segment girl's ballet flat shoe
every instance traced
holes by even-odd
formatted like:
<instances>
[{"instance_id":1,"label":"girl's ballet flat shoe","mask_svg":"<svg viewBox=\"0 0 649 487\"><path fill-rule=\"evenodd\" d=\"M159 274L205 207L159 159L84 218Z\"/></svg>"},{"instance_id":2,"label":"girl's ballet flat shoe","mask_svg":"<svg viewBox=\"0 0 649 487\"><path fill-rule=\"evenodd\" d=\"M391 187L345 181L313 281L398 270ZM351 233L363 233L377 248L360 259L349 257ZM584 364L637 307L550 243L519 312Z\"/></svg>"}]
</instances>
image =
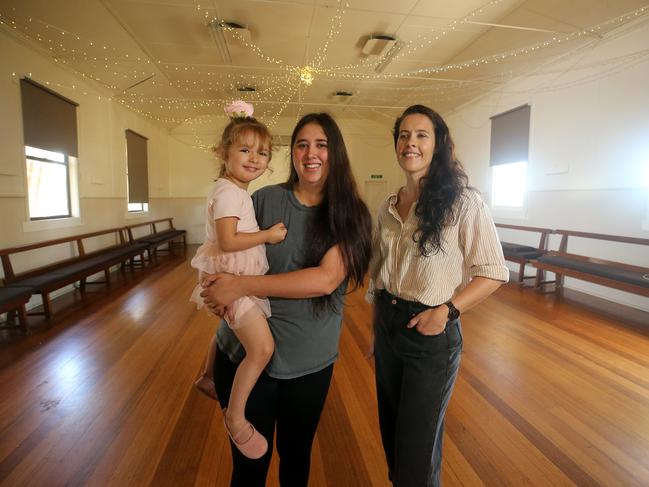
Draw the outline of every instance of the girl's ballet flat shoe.
<instances>
[{"instance_id":1,"label":"girl's ballet flat shoe","mask_svg":"<svg viewBox=\"0 0 649 487\"><path fill-rule=\"evenodd\" d=\"M247 422L245 427L241 431L237 433L236 438L233 436L224 420L225 429L233 443L245 457L252 459L258 459L265 455L268 449L268 443L264 436L257 431L251 423Z\"/></svg>"}]
</instances>

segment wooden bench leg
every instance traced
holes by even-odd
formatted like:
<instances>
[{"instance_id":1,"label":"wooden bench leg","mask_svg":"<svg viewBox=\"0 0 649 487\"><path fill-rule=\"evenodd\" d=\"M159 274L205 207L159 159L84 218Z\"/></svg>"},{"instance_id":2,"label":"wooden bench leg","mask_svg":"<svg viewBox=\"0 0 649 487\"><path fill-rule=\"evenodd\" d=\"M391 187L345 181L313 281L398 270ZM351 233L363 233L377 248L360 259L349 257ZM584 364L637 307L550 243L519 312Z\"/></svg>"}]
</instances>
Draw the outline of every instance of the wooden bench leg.
<instances>
[{"instance_id":1,"label":"wooden bench leg","mask_svg":"<svg viewBox=\"0 0 649 487\"><path fill-rule=\"evenodd\" d=\"M14 323L15 325L15 318L17 314L17 310L15 309L13 310L11 310L7 311L7 324L13 325Z\"/></svg>"},{"instance_id":2,"label":"wooden bench leg","mask_svg":"<svg viewBox=\"0 0 649 487\"><path fill-rule=\"evenodd\" d=\"M545 275L545 274L543 270L539 268L537 268L536 277L535 288L540 291L541 285L544 279Z\"/></svg>"},{"instance_id":3,"label":"wooden bench leg","mask_svg":"<svg viewBox=\"0 0 649 487\"><path fill-rule=\"evenodd\" d=\"M47 320L51 319L52 312L51 311L51 301L48 293L43 292L45 293L42 293L42 301L44 310L44 314Z\"/></svg>"},{"instance_id":4,"label":"wooden bench leg","mask_svg":"<svg viewBox=\"0 0 649 487\"><path fill-rule=\"evenodd\" d=\"M518 283L522 285L524 281L525 263L523 262L521 262L519 268Z\"/></svg>"},{"instance_id":5,"label":"wooden bench leg","mask_svg":"<svg viewBox=\"0 0 649 487\"><path fill-rule=\"evenodd\" d=\"M26 309L25 305L23 305L17 310L18 314L18 317L20 325L24 328L25 332L29 333L29 332Z\"/></svg>"},{"instance_id":6,"label":"wooden bench leg","mask_svg":"<svg viewBox=\"0 0 649 487\"><path fill-rule=\"evenodd\" d=\"M85 277L81 279L80 282L79 288L82 293L84 293L86 290L86 279Z\"/></svg>"},{"instance_id":7,"label":"wooden bench leg","mask_svg":"<svg viewBox=\"0 0 649 487\"><path fill-rule=\"evenodd\" d=\"M106 286L109 287L111 283L110 280L110 268L108 268L104 270L105 282Z\"/></svg>"},{"instance_id":8,"label":"wooden bench leg","mask_svg":"<svg viewBox=\"0 0 649 487\"><path fill-rule=\"evenodd\" d=\"M26 333L29 333L27 318L26 309L24 304L12 310L6 311L6 325L0 326L0 329L7 329L12 328L16 326L16 315L18 318L18 325L23 328Z\"/></svg>"}]
</instances>

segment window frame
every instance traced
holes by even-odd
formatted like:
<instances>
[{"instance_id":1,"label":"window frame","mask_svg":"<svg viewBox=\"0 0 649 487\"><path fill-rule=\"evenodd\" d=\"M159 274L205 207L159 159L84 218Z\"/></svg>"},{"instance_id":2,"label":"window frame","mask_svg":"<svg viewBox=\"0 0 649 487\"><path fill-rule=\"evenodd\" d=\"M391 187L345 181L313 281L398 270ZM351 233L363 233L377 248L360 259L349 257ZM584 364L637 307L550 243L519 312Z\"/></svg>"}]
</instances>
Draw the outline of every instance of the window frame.
<instances>
[{"instance_id":1,"label":"window frame","mask_svg":"<svg viewBox=\"0 0 649 487\"><path fill-rule=\"evenodd\" d=\"M140 213L147 213L149 210L149 203L128 203L128 197L127 200L127 211L129 214ZM132 205L141 205L141 209L130 209L129 206Z\"/></svg>"},{"instance_id":2,"label":"window frame","mask_svg":"<svg viewBox=\"0 0 649 487\"><path fill-rule=\"evenodd\" d=\"M490 117L491 125L490 134L489 161L490 195L489 202L493 216L501 218L524 220L528 218L529 189L528 180L530 169L530 149L532 138L532 105L529 101L496 114ZM494 167L502 165L516 164L525 162L525 189L521 206L496 206L494 191ZM514 137L510 139L502 139L503 136Z\"/></svg>"},{"instance_id":3,"label":"window frame","mask_svg":"<svg viewBox=\"0 0 649 487\"><path fill-rule=\"evenodd\" d=\"M149 202L148 187L149 182L148 177L148 169L149 161L148 146L149 138L129 128L124 130L125 140L126 183L126 193L127 215L133 215L139 213L148 213L150 204ZM144 153L145 157L144 161L147 193L146 197L147 201L131 202L131 176L130 172L131 158L132 157L129 153L129 140L138 142L139 143L143 141L144 145ZM140 205L140 208L136 209L130 209L131 205ZM130 140L128 136L132 137Z\"/></svg>"},{"instance_id":4,"label":"window frame","mask_svg":"<svg viewBox=\"0 0 649 487\"><path fill-rule=\"evenodd\" d=\"M46 150L24 145L25 149L25 169L26 173L27 197L28 215L29 221L58 220L74 217L71 192L71 174L69 160L69 156L64 153L59 153L63 155L63 161L61 162L27 154L27 147L40 150ZM34 217L31 214L30 207L29 189L28 166L29 160L43 162L49 164L56 164L65 166L66 194L66 200L68 212L67 214L59 215L53 215Z\"/></svg>"},{"instance_id":5,"label":"window frame","mask_svg":"<svg viewBox=\"0 0 649 487\"><path fill-rule=\"evenodd\" d=\"M519 161L517 162L513 162L506 164L502 164L491 166L491 180L490 203L491 209L501 209L513 211L525 210L527 203L527 177L529 161ZM494 183L495 178L494 175L496 168L501 168L517 164L521 164L524 163L525 177L525 187L523 192L521 204L519 205L508 205L496 204L496 193Z\"/></svg>"}]
</instances>

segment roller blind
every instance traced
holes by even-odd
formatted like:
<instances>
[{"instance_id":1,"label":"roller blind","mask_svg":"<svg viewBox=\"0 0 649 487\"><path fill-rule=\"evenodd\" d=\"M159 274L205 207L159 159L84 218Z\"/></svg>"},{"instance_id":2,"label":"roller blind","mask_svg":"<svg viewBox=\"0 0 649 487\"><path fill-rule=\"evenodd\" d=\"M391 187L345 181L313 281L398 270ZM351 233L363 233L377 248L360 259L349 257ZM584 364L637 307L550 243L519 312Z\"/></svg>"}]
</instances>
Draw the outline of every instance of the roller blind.
<instances>
[{"instance_id":1,"label":"roller blind","mask_svg":"<svg viewBox=\"0 0 649 487\"><path fill-rule=\"evenodd\" d=\"M148 179L147 138L140 135L130 130L126 130L128 181L128 203L148 203Z\"/></svg>"},{"instance_id":2,"label":"roller blind","mask_svg":"<svg viewBox=\"0 0 649 487\"><path fill-rule=\"evenodd\" d=\"M530 110L530 105L524 105L501 114L491 117L491 134L490 157L490 166L493 166L518 162L527 161L529 152Z\"/></svg>"},{"instance_id":3,"label":"roller blind","mask_svg":"<svg viewBox=\"0 0 649 487\"><path fill-rule=\"evenodd\" d=\"M24 139L25 145L44 150L65 154L69 156L78 157L77 142L77 136L76 103L61 96L27 78L22 78L20 82L23 117Z\"/></svg>"}]
</instances>

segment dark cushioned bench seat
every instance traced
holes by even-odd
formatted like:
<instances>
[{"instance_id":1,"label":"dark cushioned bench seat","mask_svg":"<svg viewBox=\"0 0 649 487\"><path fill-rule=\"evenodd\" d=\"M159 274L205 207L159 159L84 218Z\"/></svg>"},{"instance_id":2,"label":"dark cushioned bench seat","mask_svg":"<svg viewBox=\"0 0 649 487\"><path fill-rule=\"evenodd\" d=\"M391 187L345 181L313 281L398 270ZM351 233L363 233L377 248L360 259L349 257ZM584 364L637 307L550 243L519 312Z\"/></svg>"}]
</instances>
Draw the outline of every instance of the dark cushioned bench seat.
<instances>
[{"instance_id":1,"label":"dark cushioned bench seat","mask_svg":"<svg viewBox=\"0 0 649 487\"><path fill-rule=\"evenodd\" d=\"M519 285L523 283L525 279L532 279L536 277L535 275L525 276L525 266L531 263L531 261L545 254L548 241L548 235L552 233L551 229L547 228L531 227L496 223L496 227L500 229L507 229L507 231L526 232L539 233L540 237L538 246L524 245L501 240L501 245L505 259L519 264L518 279Z\"/></svg>"},{"instance_id":2,"label":"dark cushioned bench seat","mask_svg":"<svg viewBox=\"0 0 649 487\"><path fill-rule=\"evenodd\" d=\"M87 277L99 272L104 272L106 285L110 283L110 267L132 261L138 254L142 257L149 247L146 242L128 243L125 237L126 230L121 227L24 245L17 247L0 250L0 255L5 276L3 280L6 287L32 287L34 292L42 296L44 313L48 319L51 315L51 306L49 293L79 280L81 292L85 291ZM14 272L11 259L16 254L31 252L50 255L53 249L58 249L56 254L60 254L61 246L76 246L76 251L69 257L62 259L53 259L45 266ZM26 253L21 261L28 265L29 257ZM84 250L91 246L95 249L90 252Z\"/></svg>"},{"instance_id":3,"label":"dark cushioned bench seat","mask_svg":"<svg viewBox=\"0 0 649 487\"><path fill-rule=\"evenodd\" d=\"M184 236L186 230L169 230L152 235L138 239L136 239L136 242L142 242L150 244L159 244Z\"/></svg>"},{"instance_id":4,"label":"dark cushioned bench seat","mask_svg":"<svg viewBox=\"0 0 649 487\"><path fill-rule=\"evenodd\" d=\"M555 284L554 289L561 292L565 276L587 281L625 291L649 297L649 268L644 260L641 266L570 253L568 252L569 238L571 243L574 239L596 240L621 243L619 250L621 256L632 245L642 245L641 252L649 251L649 239L565 230L555 230L556 234L562 235L560 246L558 251L549 252L535 260L532 264L540 270L552 272L556 275L555 281L542 281L537 274L537 289L542 290L549 284Z\"/></svg>"},{"instance_id":5,"label":"dark cushioned bench seat","mask_svg":"<svg viewBox=\"0 0 649 487\"><path fill-rule=\"evenodd\" d=\"M172 249L173 241L181 238L183 246L186 246L186 230L175 229L173 225L173 218L164 218L157 220L138 223L125 227L128 233L128 238L131 243L145 243L148 247L147 252L150 258L155 257L158 247L168 243L170 251ZM159 229L160 224L168 226L167 228ZM141 235L143 230L147 234Z\"/></svg>"},{"instance_id":6,"label":"dark cushioned bench seat","mask_svg":"<svg viewBox=\"0 0 649 487\"><path fill-rule=\"evenodd\" d=\"M645 270L633 270L625 268L612 267L610 264L604 264L595 262L579 260L560 255L546 255L538 259L539 263L570 269L587 274L590 274L639 286L649 288L649 271Z\"/></svg>"},{"instance_id":7,"label":"dark cushioned bench seat","mask_svg":"<svg viewBox=\"0 0 649 487\"><path fill-rule=\"evenodd\" d=\"M79 280L79 275L89 276L102 271L107 267L118 264L144 252L147 248L146 243L136 243L127 245L102 252L96 255L79 260L75 260L58 268L45 272L41 274L23 278L18 278L7 286L21 285L22 286L30 286L39 289L47 289L53 286L60 287L75 282Z\"/></svg>"},{"instance_id":8,"label":"dark cushioned bench seat","mask_svg":"<svg viewBox=\"0 0 649 487\"><path fill-rule=\"evenodd\" d=\"M0 313L4 313L13 308L7 308L15 303L26 303L34 292L34 288L25 286L17 286L15 287L0 287Z\"/></svg>"},{"instance_id":9,"label":"dark cushioned bench seat","mask_svg":"<svg viewBox=\"0 0 649 487\"><path fill-rule=\"evenodd\" d=\"M544 251L534 247L506 242L501 242L502 249L506 259L509 256L513 257L516 256L525 258L529 260L538 258L544 254Z\"/></svg>"}]
</instances>

